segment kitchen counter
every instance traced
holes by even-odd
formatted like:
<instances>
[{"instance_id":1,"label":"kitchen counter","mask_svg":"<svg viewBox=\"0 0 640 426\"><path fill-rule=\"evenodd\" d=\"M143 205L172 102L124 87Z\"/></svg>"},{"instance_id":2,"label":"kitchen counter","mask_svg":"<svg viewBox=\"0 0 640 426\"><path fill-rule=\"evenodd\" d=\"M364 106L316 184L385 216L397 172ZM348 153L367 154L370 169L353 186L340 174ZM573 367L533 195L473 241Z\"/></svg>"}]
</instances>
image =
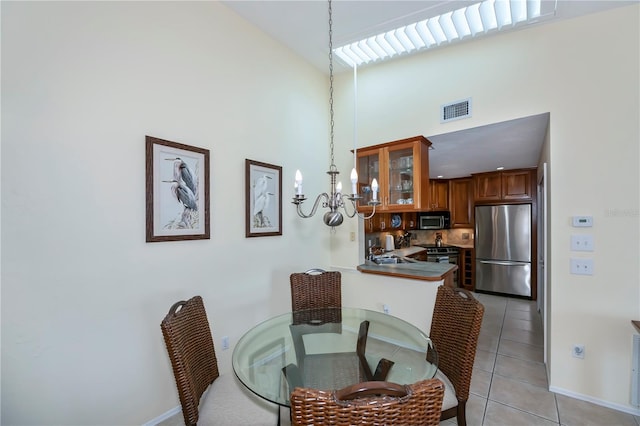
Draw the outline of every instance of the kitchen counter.
<instances>
[{"instance_id":1,"label":"kitchen counter","mask_svg":"<svg viewBox=\"0 0 640 426\"><path fill-rule=\"evenodd\" d=\"M453 286L453 272L458 269L458 265L447 263L443 263L416 261L412 263L386 264L377 264L371 261L367 261L357 267L358 271L366 273L393 276L403 278L407 278L430 281L437 281L444 280L446 285ZM410 248L397 249L386 254L404 257L426 250L421 247L408 247Z\"/></svg>"}]
</instances>

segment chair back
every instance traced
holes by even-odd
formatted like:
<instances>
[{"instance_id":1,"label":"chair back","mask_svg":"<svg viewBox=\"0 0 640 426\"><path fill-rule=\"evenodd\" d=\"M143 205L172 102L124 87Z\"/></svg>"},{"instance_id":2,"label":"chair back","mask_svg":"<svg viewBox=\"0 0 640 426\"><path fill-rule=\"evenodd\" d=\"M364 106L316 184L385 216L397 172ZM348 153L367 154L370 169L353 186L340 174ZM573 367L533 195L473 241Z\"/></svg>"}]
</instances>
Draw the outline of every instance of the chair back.
<instances>
[{"instance_id":1,"label":"chair back","mask_svg":"<svg viewBox=\"0 0 640 426\"><path fill-rule=\"evenodd\" d=\"M447 377L455 388L456 396L459 401L467 401L478 339L484 311L484 307L468 290L441 285L438 289L434 309L429 337L433 342L437 352L438 360L438 367Z\"/></svg>"},{"instance_id":2,"label":"chair back","mask_svg":"<svg viewBox=\"0 0 640 426\"><path fill-rule=\"evenodd\" d=\"M196 296L186 301L179 301L173 305L161 323L161 327L177 386L183 414L186 425L195 425L199 417L198 407L202 395L208 387L219 375L213 340L203 302L201 296Z\"/></svg>"},{"instance_id":3,"label":"chair back","mask_svg":"<svg viewBox=\"0 0 640 426\"><path fill-rule=\"evenodd\" d=\"M342 308L341 295L341 273L337 271L324 271L320 269L313 269L308 271L300 273L294 273L290 275L291 295L291 303L292 311L297 311L309 309L331 307Z\"/></svg>"},{"instance_id":4,"label":"chair back","mask_svg":"<svg viewBox=\"0 0 640 426\"><path fill-rule=\"evenodd\" d=\"M327 419L335 420L330 424L338 426L365 425L385 425L422 426L439 424L444 393L444 386L439 379L429 379L410 385L403 385L387 382L376 381L359 383L337 391L329 391L298 387L291 393L291 418L293 426L326 424Z\"/></svg>"}]
</instances>

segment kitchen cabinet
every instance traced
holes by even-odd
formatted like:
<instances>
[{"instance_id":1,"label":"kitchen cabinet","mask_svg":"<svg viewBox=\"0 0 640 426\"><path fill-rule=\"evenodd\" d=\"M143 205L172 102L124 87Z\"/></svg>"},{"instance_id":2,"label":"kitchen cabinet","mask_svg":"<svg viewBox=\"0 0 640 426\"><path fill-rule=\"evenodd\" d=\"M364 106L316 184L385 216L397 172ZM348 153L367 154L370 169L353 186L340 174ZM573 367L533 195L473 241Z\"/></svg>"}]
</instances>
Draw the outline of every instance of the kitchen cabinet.
<instances>
[{"instance_id":1,"label":"kitchen cabinet","mask_svg":"<svg viewBox=\"0 0 640 426\"><path fill-rule=\"evenodd\" d=\"M475 175L473 176L475 189L475 202L488 201L497 201L501 200L502 194L501 185L502 187L501 172L490 172Z\"/></svg>"},{"instance_id":2,"label":"kitchen cabinet","mask_svg":"<svg viewBox=\"0 0 640 426\"><path fill-rule=\"evenodd\" d=\"M365 220L364 227L365 233L369 233L387 231L398 231L396 230L408 231L417 229L417 213L407 212L402 213L376 213L372 218Z\"/></svg>"},{"instance_id":3,"label":"kitchen cabinet","mask_svg":"<svg viewBox=\"0 0 640 426\"><path fill-rule=\"evenodd\" d=\"M431 180L429 184L430 184L430 191L429 210L434 211L445 211L449 210L449 182L446 180Z\"/></svg>"},{"instance_id":4,"label":"kitchen cabinet","mask_svg":"<svg viewBox=\"0 0 640 426\"><path fill-rule=\"evenodd\" d=\"M382 214L376 214L371 218L366 220L364 225L365 233L379 232L384 231L388 231L390 228L390 214L380 213Z\"/></svg>"},{"instance_id":5,"label":"kitchen cabinet","mask_svg":"<svg viewBox=\"0 0 640 426\"><path fill-rule=\"evenodd\" d=\"M418 213L412 212L406 212L404 213L403 214L403 223L404 229L409 231L418 229L417 214Z\"/></svg>"},{"instance_id":6,"label":"kitchen cabinet","mask_svg":"<svg viewBox=\"0 0 640 426\"><path fill-rule=\"evenodd\" d=\"M473 176L475 191L475 202L478 203L498 201L531 201L533 191L532 184L535 180L534 177L535 169L517 169L513 170L474 174Z\"/></svg>"},{"instance_id":7,"label":"kitchen cabinet","mask_svg":"<svg viewBox=\"0 0 640 426\"><path fill-rule=\"evenodd\" d=\"M503 200L531 200L532 196L532 188L531 184L535 179L531 170L515 170L511 171L502 171L502 188L503 192L502 197Z\"/></svg>"},{"instance_id":8,"label":"kitchen cabinet","mask_svg":"<svg viewBox=\"0 0 640 426\"><path fill-rule=\"evenodd\" d=\"M371 187L372 179L376 179L379 186L379 192L376 199L381 203L376 208L376 212L407 212L424 210L428 208L429 196L429 179L428 152L431 142L421 135L410 138L362 148L357 150L358 192L364 197L358 203L358 210L365 213L373 211L373 207L368 204L373 195Z\"/></svg>"},{"instance_id":9,"label":"kitchen cabinet","mask_svg":"<svg viewBox=\"0 0 640 426\"><path fill-rule=\"evenodd\" d=\"M471 178L460 178L449 180L449 209L451 213L451 228L473 228L474 224L473 199L473 182Z\"/></svg>"}]
</instances>

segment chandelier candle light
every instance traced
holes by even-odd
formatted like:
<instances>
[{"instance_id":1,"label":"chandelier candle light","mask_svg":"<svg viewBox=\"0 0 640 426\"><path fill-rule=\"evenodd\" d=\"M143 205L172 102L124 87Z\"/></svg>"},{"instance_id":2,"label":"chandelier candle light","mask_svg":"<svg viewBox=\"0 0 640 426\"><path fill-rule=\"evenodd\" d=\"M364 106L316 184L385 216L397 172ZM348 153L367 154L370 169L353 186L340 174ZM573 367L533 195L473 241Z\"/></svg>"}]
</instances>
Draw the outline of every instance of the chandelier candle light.
<instances>
[{"instance_id":1,"label":"chandelier candle light","mask_svg":"<svg viewBox=\"0 0 640 426\"><path fill-rule=\"evenodd\" d=\"M364 219L370 219L375 213L375 207L381 203L377 200L378 184L374 177L371 184L372 199L367 204L373 207L373 211L369 216L365 216L358 213L356 202L364 197L357 194L357 188L358 176L355 167L352 169L350 177L352 186L350 195L342 194L342 186L341 182L336 182L336 177L339 173L334 161L334 122L333 99L333 59L332 36L332 15L331 0L328 1L329 19L329 59L330 105L330 144L331 164L327 172L330 176L330 194L324 193L319 194L315 201L311 211L308 215L302 212L301 205L306 199L303 193L302 184L302 175L300 170L296 170L294 187L297 193L291 202L296 205L298 215L303 218L309 218L315 215L320 201L322 200L322 208L330 208L324 215L323 219L325 224L332 227L339 226L343 221L343 216L339 209L341 207L349 218L353 218L357 214ZM345 199L350 200L353 207L352 214L347 209Z\"/></svg>"}]
</instances>

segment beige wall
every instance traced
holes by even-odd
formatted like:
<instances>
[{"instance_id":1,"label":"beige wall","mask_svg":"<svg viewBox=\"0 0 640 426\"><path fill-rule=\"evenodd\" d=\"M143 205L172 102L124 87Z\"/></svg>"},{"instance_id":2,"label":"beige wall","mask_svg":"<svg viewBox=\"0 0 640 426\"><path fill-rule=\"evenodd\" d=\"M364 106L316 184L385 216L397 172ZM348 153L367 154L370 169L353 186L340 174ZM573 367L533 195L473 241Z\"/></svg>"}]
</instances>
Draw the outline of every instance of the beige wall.
<instances>
[{"instance_id":1,"label":"beige wall","mask_svg":"<svg viewBox=\"0 0 640 426\"><path fill-rule=\"evenodd\" d=\"M640 317L639 241L639 166L639 6L635 4L603 13L500 35L373 66L363 66L358 71L358 133L359 147L419 135L434 135L550 111L549 138L546 157L550 167L548 179L550 195L549 239L550 359L550 389L621 409L638 412L630 403L631 347L633 331L629 320ZM352 76L346 73L338 80L340 100L336 122L343 123L338 139L347 141L339 168L349 169L353 110ZM442 103L473 97L473 118L439 124L438 109ZM571 233L593 233L596 251L589 254L571 253L569 247ZM336 236L338 248L332 247L333 262L340 265L357 261L357 255L343 244L347 230L341 229ZM569 260L571 256L593 258L595 273L591 277L569 275ZM572 215L593 215L594 227L588 230L571 228ZM573 343L586 345L585 360L570 357Z\"/></svg>"},{"instance_id":2,"label":"beige wall","mask_svg":"<svg viewBox=\"0 0 640 426\"><path fill-rule=\"evenodd\" d=\"M230 375L231 350L221 351L220 339L227 334L233 346L242 333L256 323L290 308L288 273L329 264L329 231L317 220L304 222L296 217L290 203L295 168L302 167L308 176L326 176L327 141L326 77L216 2L2 2L2 424L74 425L145 423L180 404L160 330L160 322L173 302L198 294L203 296L216 341L221 371ZM211 153L211 240L145 244L145 134L209 149ZM283 236L245 239L244 158L283 166ZM318 193L326 184L307 179L307 191Z\"/></svg>"},{"instance_id":3,"label":"beige wall","mask_svg":"<svg viewBox=\"0 0 640 426\"><path fill-rule=\"evenodd\" d=\"M201 293L207 306L217 347L224 334L234 343L252 324L289 309L288 273L332 265L343 270L344 304L379 309L388 302L394 313L428 330L436 284L419 287L410 279L399 283L354 272L363 238L362 224L350 219L332 235L318 218L300 220L288 202L295 168L303 168L308 195L327 190L327 78L215 2L68 3L2 2L2 424L141 424L179 405L158 324L174 301ZM638 6L630 6L605 14L490 38L360 70L359 146L421 134L435 134L550 111L551 217L552 387L627 409L632 328L628 321L638 314ZM148 244L144 242L144 138L145 134L211 149L211 240ZM283 237L244 238L244 158L283 165ZM594 214L596 276L587 278L568 275L569 217L574 214ZM350 72L336 80L336 161L346 180L352 164L352 100ZM436 118L439 104L469 96L474 97L474 118L441 126ZM588 349L584 362L569 357L570 345L579 339ZM230 351L217 350L222 371L230 374ZM602 158L617 166L602 172ZM602 31L591 31L594 24L603 25ZM349 241L352 230L361 238ZM590 102L578 101L587 92ZM234 36L232 46L221 43ZM606 208L619 209L607 217ZM596 34L609 34L602 42Z\"/></svg>"}]
</instances>

